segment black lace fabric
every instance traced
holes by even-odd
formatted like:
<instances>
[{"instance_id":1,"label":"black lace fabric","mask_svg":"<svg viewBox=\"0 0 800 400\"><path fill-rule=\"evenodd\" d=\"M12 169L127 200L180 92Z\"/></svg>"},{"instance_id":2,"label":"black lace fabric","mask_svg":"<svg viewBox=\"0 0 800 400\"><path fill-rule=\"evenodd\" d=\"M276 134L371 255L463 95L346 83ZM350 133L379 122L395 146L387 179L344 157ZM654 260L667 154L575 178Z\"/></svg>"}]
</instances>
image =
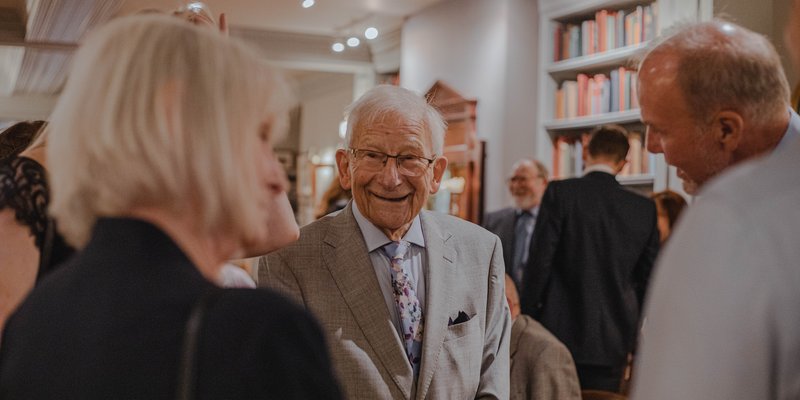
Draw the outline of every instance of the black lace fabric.
<instances>
[{"instance_id":1,"label":"black lace fabric","mask_svg":"<svg viewBox=\"0 0 800 400\"><path fill-rule=\"evenodd\" d=\"M45 169L37 162L27 157L11 157L0 162L0 211L9 208L14 209L16 220L29 228L31 233L35 238L35 245L41 250L45 237L48 220L46 212L49 201L49 193Z\"/></svg>"}]
</instances>

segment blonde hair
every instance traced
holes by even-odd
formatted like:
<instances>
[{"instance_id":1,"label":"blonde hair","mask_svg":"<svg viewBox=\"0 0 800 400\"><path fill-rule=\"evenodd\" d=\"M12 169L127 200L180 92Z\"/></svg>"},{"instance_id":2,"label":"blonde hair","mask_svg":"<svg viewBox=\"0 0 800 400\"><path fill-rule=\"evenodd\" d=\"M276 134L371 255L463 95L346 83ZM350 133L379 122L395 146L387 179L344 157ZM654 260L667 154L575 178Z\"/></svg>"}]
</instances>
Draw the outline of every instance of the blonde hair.
<instances>
[{"instance_id":1,"label":"blonde hair","mask_svg":"<svg viewBox=\"0 0 800 400\"><path fill-rule=\"evenodd\" d=\"M52 116L48 151L53 185L52 212L68 240L78 246L85 244L97 217L120 216L135 207L156 207L180 214L192 204L199 225L209 232L238 232L249 238L264 229L255 217L262 184L257 178L259 135L267 128L272 136L285 129L290 104L286 83L261 62L256 54L239 43L214 31L193 26L173 17L161 15L136 15L115 20L89 36L76 54L69 79Z\"/></svg>"}]
</instances>

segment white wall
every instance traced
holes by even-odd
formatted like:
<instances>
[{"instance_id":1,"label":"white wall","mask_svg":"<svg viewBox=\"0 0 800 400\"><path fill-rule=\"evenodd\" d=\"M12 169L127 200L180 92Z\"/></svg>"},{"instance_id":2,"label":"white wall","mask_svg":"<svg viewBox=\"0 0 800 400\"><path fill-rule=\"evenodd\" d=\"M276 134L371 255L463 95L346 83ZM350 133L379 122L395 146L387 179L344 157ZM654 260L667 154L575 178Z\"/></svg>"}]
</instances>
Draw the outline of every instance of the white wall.
<instances>
[{"instance_id":1,"label":"white wall","mask_svg":"<svg viewBox=\"0 0 800 400\"><path fill-rule=\"evenodd\" d=\"M504 179L515 158L533 155L535 151L536 44L537 18L534 0L449 0L427 9L409 19L403 26L400 75L402 86L423 93L437 80L442 80L466 97L478 99L477 120L477 132L479 137L487 141L487 152L485 186L485 212L510 204Z\"/></svg>"},{"instance_id":2,"label":"white wall","mask_svg":"<svg viewBox=\"0 0 800 400\"><path fill-rule=\"evenodd\" d=\"M299 98L301 105L300 140L300 149L314 153L326 148L336 148L340 142L338 134L339 124L343 117L344 110L353 100L353 74L336 74L323 76L322 78L303 81L299 90Z\"/></svg>"}]
</instances>

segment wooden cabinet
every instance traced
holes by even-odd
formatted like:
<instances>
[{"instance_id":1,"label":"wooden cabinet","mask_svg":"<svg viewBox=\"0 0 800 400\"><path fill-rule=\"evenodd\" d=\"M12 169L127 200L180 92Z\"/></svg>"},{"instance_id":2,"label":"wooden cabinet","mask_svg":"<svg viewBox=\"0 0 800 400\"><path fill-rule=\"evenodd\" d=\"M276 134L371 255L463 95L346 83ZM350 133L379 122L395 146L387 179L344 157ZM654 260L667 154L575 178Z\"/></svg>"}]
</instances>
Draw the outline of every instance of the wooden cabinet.
<instances>
[{"instance_id":1,"label":"wooden cabinet","mask_svg":"<svg viewBox=\"0 0 800 400\"><path fill-rule=\"evenodd\" d=\"M465 98L455 90L441 81L437 81L428 91L426 95L430 103L439 110L448 124L444 145L444 155L448 160L448 168L439 193L431 202L435 203L444 198L445 207L431 205L431 208L446 212L472 222L479 223L483 213L483 189L485 142L477 138L476 127L476 100Z\"/></svg>"}]
</instances>

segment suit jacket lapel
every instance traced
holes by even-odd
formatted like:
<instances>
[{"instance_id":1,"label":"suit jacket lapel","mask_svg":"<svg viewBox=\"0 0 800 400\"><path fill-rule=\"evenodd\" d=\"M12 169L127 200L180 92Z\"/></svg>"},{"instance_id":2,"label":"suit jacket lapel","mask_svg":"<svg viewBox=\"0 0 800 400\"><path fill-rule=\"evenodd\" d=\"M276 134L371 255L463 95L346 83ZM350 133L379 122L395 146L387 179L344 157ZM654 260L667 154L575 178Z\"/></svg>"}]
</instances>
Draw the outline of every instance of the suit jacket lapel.
<instances>
[{"instance_id":1,"label":"suit jacket lapel","mask_svg":"<svg viewBox=\"0 0 800 400\"><path fill-rule=\"evenodd\" d=\"M449 232L442 230L433 218L424 210L420 215L427 256L427 269L425 273L426 287L425 319L423 337L422 362L418 379L416 399L424 399L433 377L448 325L448 321L451 312L456 310L451 310L451 286L454 281L456 252L449 240L452 236Z\"/></svg>"},{"instance_id":2,"label":"suit jacket lapel","mask_svg":"<svg viewBox=\"0 0 800 400\"><path fill-rule=\"evenodd\" d=\"M413 372L405 354L405 351L392 322L382 293L379 286L376 275L359 228L352 213L351 205L348 205L332 222L324 240L329 247L323 250L326 264L337 286L366 339L380 359L384 367L406 397L410 398L413 381Z\"/></svg>"}]
</instances>

